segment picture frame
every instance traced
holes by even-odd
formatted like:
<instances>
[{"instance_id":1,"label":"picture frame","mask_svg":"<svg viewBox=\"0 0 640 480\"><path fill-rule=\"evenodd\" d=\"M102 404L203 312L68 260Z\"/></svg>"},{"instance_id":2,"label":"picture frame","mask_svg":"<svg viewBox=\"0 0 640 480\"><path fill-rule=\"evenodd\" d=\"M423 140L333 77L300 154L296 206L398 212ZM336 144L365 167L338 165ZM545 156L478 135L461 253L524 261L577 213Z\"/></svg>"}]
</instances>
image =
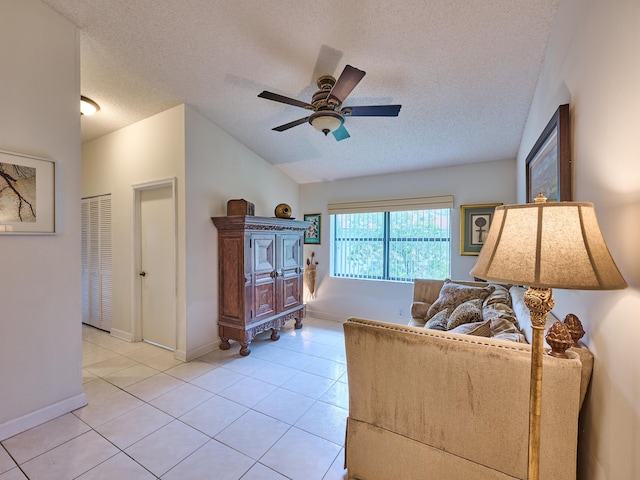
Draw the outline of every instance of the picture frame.
<instances>
[{"instance_id":1,"label":"picture frame","mask_svg":"<svg viewBox=\"0 0 640 480\"><path fill-rule=\"evenodd\" d=\"M559 106L534 145L526 159L526 203L532 203L540 192L546 197L548 202L572 201L572 167L570 137L570 127L569 104Z\"/></svg>"},{"instance_id":2,"label":"picture frame","mask_svg":"<svg viewBox=\"0 0 640 480\"><path fill-rule=\"evenodd\" d=\"M460 223L461 227L460 236L460 255L478 255L483 245L490 227L494 212L496 207L502 205L502 203L494 203L490 204L462 205L460 208Z\"/></svg>"},{"instance_id":3,"label":"picture frame","mask_svg":"<svg viewBox=\"0 0 640 480\"><path fill-rule=\"evenodd\" d=\"M36 157L23 154L0 150L0 234L5 235L28 234L55 234L55 161L50 159Z\"/></svg>"},{"instance_id":4,"label":"picture frame","mask_svg":"<svg viewBox=\"0 0 640 480\"><path fill-rule=\"evenodd\" d=\"M305 231L304 238L304 244L310 244L321 245L321 213L316 213L314 214L304 214L304 221L312 222L312 226L311 226Z\"/></svg>"}]
</instances>

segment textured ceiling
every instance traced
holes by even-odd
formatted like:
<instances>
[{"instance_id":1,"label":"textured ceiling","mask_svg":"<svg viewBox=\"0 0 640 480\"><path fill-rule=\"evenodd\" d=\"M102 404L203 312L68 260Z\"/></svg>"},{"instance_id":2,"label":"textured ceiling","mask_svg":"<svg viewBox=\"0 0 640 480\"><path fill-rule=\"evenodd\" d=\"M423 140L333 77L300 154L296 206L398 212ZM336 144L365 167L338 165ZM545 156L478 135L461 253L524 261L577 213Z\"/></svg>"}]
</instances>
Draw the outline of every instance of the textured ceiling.
<instances>
[{"instance_id":1,"label":"textured ceiling","mask_svg":"<svg viewBox=\"0 0 640 480\"><path fill-rule=\"evenodd\" d=\"M81 43L81 92L101 104L100 113L82 119L82 139L86 142L182 103L188 104L299 183L304 183L512 158L516 156L559 0L405 0L395 3L384 0L273 0L42 0L79 27ZM343 105L403 104L398 118L351 117L344 123L352 138L337 142L304 124L280 133L270 128L307 116L306 110L256 97L263 89L310 102L319 74L339 76L346 63L368 72Z\"/></svg>"}]
</instances>

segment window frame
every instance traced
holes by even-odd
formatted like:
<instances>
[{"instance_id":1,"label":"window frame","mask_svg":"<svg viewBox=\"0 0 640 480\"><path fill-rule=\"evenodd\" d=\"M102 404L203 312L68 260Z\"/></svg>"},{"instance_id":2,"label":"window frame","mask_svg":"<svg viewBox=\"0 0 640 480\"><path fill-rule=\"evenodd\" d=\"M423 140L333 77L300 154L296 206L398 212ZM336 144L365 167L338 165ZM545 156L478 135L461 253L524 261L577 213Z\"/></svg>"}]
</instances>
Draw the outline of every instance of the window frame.
<instances>
[{"instance_id":1,"label":"window frame","mask_svg":"<svg viewBox=\"0 0 640 480\"><path fill-rule=\"evenodd\" d=\"M452 254L452 221L453 207L452 196L450 203L440 201L444 197L429 197L438 198L437 202L429 203L429 208L424 208L424 203L420 204L417 209L412 207L418 202L409 202L411 208L401 208L397 201L388 209L373 211L380 206L380 202L369 202L359 203L356 211L346 211L354 209L344 208L329 208L330 244L330 277L335 278L345 278L363 280L388 281L411 283L413 278L392 277L391 273L392 261L391 255L393 243L410 241L421 242L448 242L447 257L447 272L444 278L450 277ZM379 240L382 244L382 275L359 275L343 273L335 274L339 269L338 264L339 260L336 254L336 242L341 241L336 236L338 215L351 214L363 214L372 213L383 214L383 235ZM448 210L448 237L416 237L412 238L391 236L392 224L392 212L414 212L428 210ZM355 241L363 241L378 240L377 237L369 239L355 237ZM365 211L359 211L365 205L374 208L364 208Z\"/></svg>"}]
</instances>

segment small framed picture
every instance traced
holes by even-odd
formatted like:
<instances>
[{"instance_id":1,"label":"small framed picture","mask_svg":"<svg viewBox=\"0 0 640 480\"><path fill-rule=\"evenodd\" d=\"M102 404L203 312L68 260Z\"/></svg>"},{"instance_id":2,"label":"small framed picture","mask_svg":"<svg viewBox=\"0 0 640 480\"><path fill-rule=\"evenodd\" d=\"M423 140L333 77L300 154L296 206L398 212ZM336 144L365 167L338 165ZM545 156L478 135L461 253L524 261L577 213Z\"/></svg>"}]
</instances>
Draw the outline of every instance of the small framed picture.
<instances>
[{"instance_id":1,"label":"small framed picture","mask_svg":"<svg viewBox=\"0 0 640 480\"><path fill-rule=\"evenodd\" d=\"M321 214L317 213L318 214L304 214L304 220L312 223L305 233L304 238L304 244L315 244L319 245L321 242Z\"/></svg>"},{"instance_id":2,"label":"small framed picture","mask_svg":"<svg viewBox=\"0 0 640 480\"><path fill-rule=\"evenodd\" d=\"M465 205L460 206L460 220L461 224L460 241L460 255L478 255L486 239L493 216L495 208L503 204L497 203L495 204Z\"/></svg>"}]
</instances>

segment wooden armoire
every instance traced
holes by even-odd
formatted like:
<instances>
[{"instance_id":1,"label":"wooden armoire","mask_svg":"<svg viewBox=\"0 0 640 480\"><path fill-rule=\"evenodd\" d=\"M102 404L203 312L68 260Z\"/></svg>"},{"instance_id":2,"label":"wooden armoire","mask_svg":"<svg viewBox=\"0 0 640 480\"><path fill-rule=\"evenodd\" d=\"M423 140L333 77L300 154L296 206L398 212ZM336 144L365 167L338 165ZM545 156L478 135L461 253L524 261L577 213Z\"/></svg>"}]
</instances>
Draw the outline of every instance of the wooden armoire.
<instances>
[{"instance_id":1,"label":"wooden armoire","mask_svg":"<svg viewBox=\"0 0 640 480\"><path fill-rule=\"evenodd\" d=\"M303 276L304 272L303 251L304 233L312 223L289 219L238 215L211 218L218 231L219 291L219 309L218 328L221 341L220 348L225 350L230 348L229 340L238 341L241 345L240 354L245 356L250 354L249 345L258 333L271 329L271 340L278 340L280 328L290 319L295 319L295 328L301 328L304 311L303 297Z\"/></svg>"}]
</instances>

